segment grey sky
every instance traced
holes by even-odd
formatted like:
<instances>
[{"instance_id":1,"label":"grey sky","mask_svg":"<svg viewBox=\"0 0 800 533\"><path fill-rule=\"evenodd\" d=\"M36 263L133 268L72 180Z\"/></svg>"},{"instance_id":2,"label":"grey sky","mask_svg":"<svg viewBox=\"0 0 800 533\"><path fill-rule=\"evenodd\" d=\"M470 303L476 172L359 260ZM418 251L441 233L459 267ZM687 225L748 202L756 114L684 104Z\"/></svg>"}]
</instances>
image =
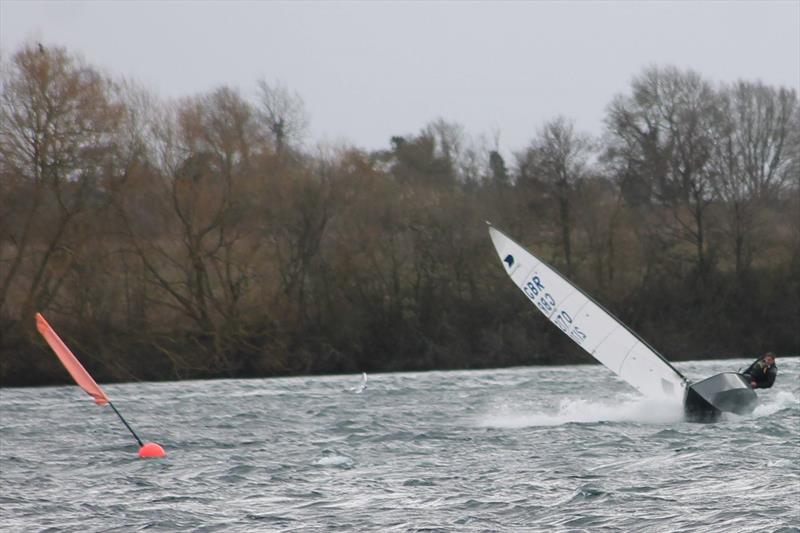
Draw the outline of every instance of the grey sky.
<instances>
[{"instance_id":1,"label":"grey sky","mask_svg":"<svg viewBox=\"0 0 800 533\"><path fill-rule=\"evenodd\" d=\"M0 44L4 58L26 40L62 45L111 73L130 77L168 97L196 94L223 84L239 87L246 94L254 94L256 78L279 79L304 98L311 117L312 141L348 141L365 148L387 147L390 135L414 133L436 117L463 124L470 134L499 132L503 150L521 149L544 121L560 114L573 118L580 130L600 134L606 106L615 93L626 91L632 77L651 64L693 68L712 81L733 81L740 78L800 89L800 1L762 2L481 2L134 2L45 2L0 0Z\"/></svg>"}]
</instances>

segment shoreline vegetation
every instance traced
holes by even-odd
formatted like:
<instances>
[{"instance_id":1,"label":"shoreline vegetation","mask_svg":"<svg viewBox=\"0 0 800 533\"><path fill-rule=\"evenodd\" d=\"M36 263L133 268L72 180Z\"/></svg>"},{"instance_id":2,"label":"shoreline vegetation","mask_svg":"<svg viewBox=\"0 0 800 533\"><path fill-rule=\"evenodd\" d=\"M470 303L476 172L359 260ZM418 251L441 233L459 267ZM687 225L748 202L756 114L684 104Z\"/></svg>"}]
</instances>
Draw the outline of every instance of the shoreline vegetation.
<instances>
[{"instance_id":1,"label":"shoreline vegetation","mask_svg":"<svg viewBox=\"0 0 800 533\"><path fill-rule=\"evenodd\" d=\"M2 60L0 98L0 386L70 384L69 377L35 330L34 313L41 312L99 383L478 368L584 363L594 361L540 315L508 280L488 237L486 219L547 261L623 321L670 361L800 352L800 112L796 91L752 81L718 84L696 72L668 66L647 66L607 105L604 134L595 138L576 130L571 119L557 115L532 132L528 146L500 149L498 136L472 135L458 124L437 118L414 133L397 134L379 151L343 145L310 147L305 141L309 120L302 98L280 82L259 81L253 93L229 86L175 100L164 100L135 83L103 72L64 48L27 43Z\"/></svg>"}]
</instances>

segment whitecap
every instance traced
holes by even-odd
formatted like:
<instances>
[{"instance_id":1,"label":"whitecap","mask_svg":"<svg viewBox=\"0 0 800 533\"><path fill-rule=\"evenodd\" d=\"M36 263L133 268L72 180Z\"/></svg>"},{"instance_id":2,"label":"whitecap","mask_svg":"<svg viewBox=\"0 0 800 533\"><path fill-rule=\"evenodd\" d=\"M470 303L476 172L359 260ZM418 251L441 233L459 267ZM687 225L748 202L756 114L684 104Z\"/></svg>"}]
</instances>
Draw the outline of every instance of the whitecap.
<instances>
[{"instance_id":1,"label":"whitecap","mask_svg":"<svg viewBox=\"0 0 800 533\"><path fill-rule=\"evenodd\" d=\"M321 458L320 458L314 462L315 465L322 466L333 466L342 467L351 466L354 460L349 457L341 455L327 455Z\"/></svg>"}]
</instances>

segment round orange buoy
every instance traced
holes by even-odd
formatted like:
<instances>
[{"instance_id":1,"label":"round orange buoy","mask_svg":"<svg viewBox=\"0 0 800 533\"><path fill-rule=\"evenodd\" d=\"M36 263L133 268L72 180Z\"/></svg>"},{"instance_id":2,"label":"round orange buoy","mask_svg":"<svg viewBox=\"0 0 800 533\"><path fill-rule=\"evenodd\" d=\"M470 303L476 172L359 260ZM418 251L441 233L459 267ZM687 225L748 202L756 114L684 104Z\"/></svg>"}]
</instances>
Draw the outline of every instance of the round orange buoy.
<instances>
[{"instance_id":1,"label":"round orange buoy","mask_svg":"<svg viewBox=\"0 0 800 533\"><path fill-rule=\"evenodd\" d=\"M143 458L158 457L164 457L165 453L164 449L160 445L150 442L145 444L140 448L139 453L139 457Z\"/></svg>"}]
</instances>

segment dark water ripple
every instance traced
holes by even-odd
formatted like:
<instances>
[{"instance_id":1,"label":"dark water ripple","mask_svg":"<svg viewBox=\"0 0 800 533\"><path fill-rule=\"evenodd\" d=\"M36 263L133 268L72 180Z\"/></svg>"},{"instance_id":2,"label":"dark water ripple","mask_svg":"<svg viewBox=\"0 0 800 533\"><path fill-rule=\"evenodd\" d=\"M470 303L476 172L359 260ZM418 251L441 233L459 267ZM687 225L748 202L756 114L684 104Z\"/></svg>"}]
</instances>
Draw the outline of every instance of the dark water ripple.
<instances>
[{"instance_id":1,"label":"dark water ripple","mask_svg":"<svg viewBox=\"0 0 800 533\"><path fill-rule=\"evenodd\" d=\"M519 368L487 371L373 375L364 394L352 394L360 376L109 385L105 389L143 438L161 442L169 453L164 460L138 460L133 441L108 408L97 407L75 387L0 390L0 528L4 531L482 531L800 531L800 359L781 358L777 387L760 393L762 403L751 417L731 417L710 426L683 422L678 411L643 400L601 367ZM680 364L689 377L698 378L741 366L744 361L714 361Z\"/></svg>"}]
</instances>

